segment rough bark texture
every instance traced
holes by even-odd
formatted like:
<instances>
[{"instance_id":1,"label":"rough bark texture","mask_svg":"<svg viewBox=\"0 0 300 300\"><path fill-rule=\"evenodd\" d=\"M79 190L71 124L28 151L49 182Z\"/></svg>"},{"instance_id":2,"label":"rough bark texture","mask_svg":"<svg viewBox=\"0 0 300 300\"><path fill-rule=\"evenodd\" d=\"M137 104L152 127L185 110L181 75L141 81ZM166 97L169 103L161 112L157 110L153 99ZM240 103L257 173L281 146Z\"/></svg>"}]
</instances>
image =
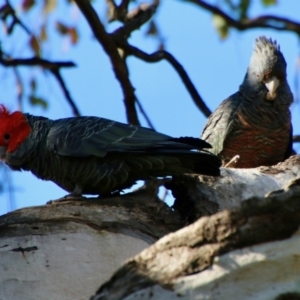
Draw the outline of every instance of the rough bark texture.
<instances>
[{"instance_id":1,"label":"rough bark texture","mask_svg":"<svg viewBox=\"0 0 300 300\"><path fill-rule=\"evenodd\" d=\"M272 290L274 276L281 277L281 281L277 279L277 288L267 297L264 289L260 290L258 285L252 289L263 296L258 298L249 297L247 290L240 289L239 299L275 299L269 296L277 296L285 292L300 292L300 286L296 284L299 279L300 263L299 235L290 238L298 229L300 224L300 179L298 178L290 183L284 190L273 192L265 198L256 197L243 202L239 209L225 210L209 217L204 217L193 224L174 233L169 234L133 258L127 261L125 265L118 270L109 281L100 287L92 300L109 299L177 299L232 299L234 292L229 293L227 288L226 298L222 293L222 288L218 288L218 276L210 278L203 276L200 272L208 268L207 272L212 272L217 268L218 260L227 261L227 267L230 266L230 255L224 258L221 256L231 251L244 248L240 253L254 256L256 251L261 251L261 257L252 259L248 256L248 269L251 261L253 269L258 265L258 270L264 270L265 274L256 273L256 282L264 282L263 288L268 286L268 291ZM222 273L230 273L228 284L237 287L247 279L247 267L245 261L238 268L238 252L234 252L237 257L231 261L231 267L233 271L229 270ZM270 255L273 246L279 251L286 249L282 256L278 252L277 263L275 258ZM275 242L255 247L251 246L289 238L285 243ZM221 281L223 287L227 286L226 280ZM209 287L216 289L214 295ZM238 270L234 275L234 269ZM290 278L294 279L286 283ZM269 264L273 267L268 269ZM187 275L196 274L191 277Z\"/></svg>"},{"instance_id":2,"label":"rough bark texture","mask_svg":"<svg viewBox=\"0 0 300 300\"><path fill-rule=\"evenodd\" d=\"M295 180L295 176L300 176L300 156L295 156L277 166L254 169L223 169L221 178L197 177L175 178L170 185L176 198L175 211L156 198L156 185L123 196L104 199L87 199L83 201L72 201L54 202L50 205L21 209L0 217L0 299L44 299L47 294L53 299L87 299L102 285L93 299L177 299L231 299L235 296L234 289L241 292L234 298L243 299L275 299L281 293L293 292L292 297L288 294L277 299L298 299L299 278L295 274L300 273L299 235L294 235L300 224L300 179ZM136 254L128 261L107 281L124 260ZM184 224L192 222L202 215L207 215L188 227L182 228ZM252 297L244 295L242 291L250 289ZM286 189L282 187L293 178L293 182ZM249 283L258 288L254 292L248 287ZM157 243L140 253L135 255L159 239Z\"/></svg>"},{"instance_id":3,"label":"rough bark texture","mask_svg":"<svg viewBox=\"0 0 300 300\"><path fill-rule=\"evenodd\" d=\"M0 299L7 300L11 299L22 300L48 299L49 294L51 299L88 299L95 291L100 284L106 281L121 264L126 259L136 254L166 234L181 227L179 217L165 204L146 192L140 191L126 196L99 200L54 202L49 205L21 209L0 217Z\"/></svg>"},{"instance_id":4,"label":"rough bark texture","mask_svg":"<svg viewBox=\"0 0 300 300\"><path fill-rule=\"evenodd\" d=\"M220 210L239 207L243 201L253 196L262 197L271 191L281 189L290 180L300 175L300 155L295 155L285 161L274 166L266 167L262 167L251 169L239 169L221 168L221 177L197 176L185 176L181 178L175 178L167 185L172 191L175 198L174 209L180 213L185 223L189 224L203 216L213 214Z\"/></svg>"}]
</instances>

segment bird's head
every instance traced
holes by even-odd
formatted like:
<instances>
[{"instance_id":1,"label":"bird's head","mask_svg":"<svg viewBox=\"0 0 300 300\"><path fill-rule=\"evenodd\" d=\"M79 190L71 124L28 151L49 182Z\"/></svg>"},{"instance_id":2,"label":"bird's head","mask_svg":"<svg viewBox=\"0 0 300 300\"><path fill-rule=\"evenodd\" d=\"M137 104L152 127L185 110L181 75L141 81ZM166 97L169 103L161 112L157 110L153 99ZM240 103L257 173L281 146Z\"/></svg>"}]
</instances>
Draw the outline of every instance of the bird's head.
<instances>
[{"instance_id":1,"label":"bird's head","mask_svg":"<svg viewBox=\"0 0 300 300\"><path fill-rule=\"evenodd\" d=\"M261 89L265 90L265 100L274 100L277 94L278 89L284 84L286 83L286 62L283 55L280 50L280 47L275 40L269 39L263 36L256 38L253 52L247 74L245 80L246 82L256 89Z\"/></svg>"},{"instance_id":2,"label":"bird's head","mask_svg":"<svg viewBox=\"0 0 300 300\"><path fill-rule=\"evenodd\" d=\"M14 152L24 141L29 135L31 131L31 128L28 123L24 114L18 111L11 113L8 110L4 105L0 105L0 158L4 158L5 154Z\"/></svg>"}]
</instances>

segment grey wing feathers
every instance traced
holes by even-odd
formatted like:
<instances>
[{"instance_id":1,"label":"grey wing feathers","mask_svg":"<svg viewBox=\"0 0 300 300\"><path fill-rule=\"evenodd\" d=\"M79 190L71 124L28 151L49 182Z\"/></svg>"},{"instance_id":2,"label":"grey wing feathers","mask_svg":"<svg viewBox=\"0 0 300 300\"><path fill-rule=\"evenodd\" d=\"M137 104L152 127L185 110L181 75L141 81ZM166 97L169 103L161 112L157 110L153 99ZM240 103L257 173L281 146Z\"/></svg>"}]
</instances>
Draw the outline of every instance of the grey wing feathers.
<instances>
[{"instance_id":1,"label":"grey wing feathers","mask_svg":"<svg viewBox=\"0 0 300 300\"><path fill-rule=\"evenodd\" d=\"M105 156L108 151L119 152L129 151L134 152L144 151L150 148L154 149L168 145L179 144L171 141L170 136L159 133L147 128L124 124L101 118L93 117L78 117L58 120L54 122L48 134L47 142L48 148L57 153L63 155L82 157L92 155L100 157ZM187 150L195 147L182 144L182 148Z\"/></svg>"},{"instance_id":2,"label":"grey wing feathers","mask_svg":"<svg viewBox=\"0 0 300 300\"><path fill-rule=\"evenodd\" d=\"M201 138L212 145L213 150L210 150L213 154L218 155L223 149L224 143L226 138L228 134L232 129L232 124L237 110L241 101L240 97L242 96L238 93L235 93L221 103L217 109L210 116L203 130Z\"/></svg>"}]
</instances>

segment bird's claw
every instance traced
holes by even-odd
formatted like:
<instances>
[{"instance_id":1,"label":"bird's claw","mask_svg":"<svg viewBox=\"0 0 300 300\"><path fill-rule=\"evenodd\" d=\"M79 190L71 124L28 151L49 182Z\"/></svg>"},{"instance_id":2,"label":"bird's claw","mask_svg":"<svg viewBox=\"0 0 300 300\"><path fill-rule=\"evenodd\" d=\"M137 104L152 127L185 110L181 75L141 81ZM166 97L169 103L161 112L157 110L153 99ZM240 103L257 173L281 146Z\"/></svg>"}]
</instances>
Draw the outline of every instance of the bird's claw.
<instances>
[{"instance_id":1,"label":"bird's claw","mask_svg":"<svg viewBox=\"0 0 300 300\"><path fill-rule=\"evenodd\" d=\"M235 168L235 167L237 163L240 158L240 156L238 155L236 155L223 167L228 168Z\"/></svg>"},{"instance_id":2,"label":"bird's claw","mask_svg":"<svg viewBox=\"0 0 300 300\"><path fill-rule=\"evenodd\" d=\"M86 200L87 198L81 195L75 194L71 194L73 193L69 194L61 198L54 200L50 200L45 204L53 204L58 202L60 203L66 201L79 201Z\"/></svg>"}]
</instances>

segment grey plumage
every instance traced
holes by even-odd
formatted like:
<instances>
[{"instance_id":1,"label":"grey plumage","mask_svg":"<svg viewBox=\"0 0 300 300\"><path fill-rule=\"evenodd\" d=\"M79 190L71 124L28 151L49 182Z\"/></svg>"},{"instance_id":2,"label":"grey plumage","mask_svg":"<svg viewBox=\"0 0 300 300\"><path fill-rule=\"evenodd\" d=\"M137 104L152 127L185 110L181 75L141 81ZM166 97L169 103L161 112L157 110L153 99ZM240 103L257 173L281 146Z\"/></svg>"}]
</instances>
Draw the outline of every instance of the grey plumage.
<instances>
[{"instance_id":1,"label":"grey plumage","mask_svg":"<svg viewBox=\"0 0 300 300\"><path fill-rule=\"evenodd\" d=\"M95 194L106 195L130 187L138 180L190 173L197 173L216 176L220 174L219 168L221 163L217 157L208 152L200 149L210 147L210 145L200 139L187 137L175 138L159 133L147 128L124 124L101 118L93 117L82 117L61 119L55 121L40 117L25 114L26 123L30 126L31 130L30 134L18 148L12 152L6 154L1 158L14 170L29 170L39 178L46 180L51 180L67 191L73 193ZM199 148L200 152L191 150Z\"/></svg>"},{"instance_id":2,"label":"grey plumage","mask_svg":"<svg viewBox=\"0 0 300 300\"><path fill-rule=\"evenodd\" d=\"M247 72L238 92L232 95L221 103L219 107L215 110L209 118L206 124L201 137L212 145L212 152L220 157L225 165L234 156L239 155L240 158L235 167L247 168L263 165L273 165L285 159L291 154L292 148L292 131L291 116L289 107L293 101L293 97L286 79L286 63L279 46L276 41L262 37L258 37L256 41L254 49Z\"/></svg>"}]
</instances>

